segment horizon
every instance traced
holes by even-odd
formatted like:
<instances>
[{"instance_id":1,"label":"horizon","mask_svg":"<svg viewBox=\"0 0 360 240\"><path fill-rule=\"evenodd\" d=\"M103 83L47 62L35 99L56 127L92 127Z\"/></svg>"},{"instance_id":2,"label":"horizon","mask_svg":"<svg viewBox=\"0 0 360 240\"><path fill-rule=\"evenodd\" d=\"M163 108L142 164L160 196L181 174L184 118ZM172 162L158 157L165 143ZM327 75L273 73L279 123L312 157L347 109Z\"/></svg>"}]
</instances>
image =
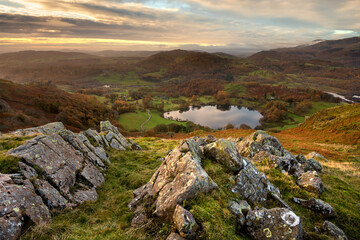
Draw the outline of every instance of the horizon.
<instances>
[{"instance_id":1,"label":"horizon","mask_svg":"<svg viewBox=\"0 0 360 240\"><path fill-rule=\"evenodd\" d=\"M102 51L106 50L123 51L165 51L177 49L243 54L282 47L291 47L313 43L315 39L332 40L360 36L360 24L355 20L360 19L360 5L356 1L348 0L340 2L334 1L319 1L315 2L308 0L300 2L281 0L264 1L226 0L221 2L197 0L172 1L168 0L154 1L141 0L131 1L102 1L86 0L74 1L64 0L60 1L38 0L2 0L0 4L0 34L0 52L13 52L26 50L57 51L68 51L74 49L81 51Z\"/></svg>"}]
</instances>

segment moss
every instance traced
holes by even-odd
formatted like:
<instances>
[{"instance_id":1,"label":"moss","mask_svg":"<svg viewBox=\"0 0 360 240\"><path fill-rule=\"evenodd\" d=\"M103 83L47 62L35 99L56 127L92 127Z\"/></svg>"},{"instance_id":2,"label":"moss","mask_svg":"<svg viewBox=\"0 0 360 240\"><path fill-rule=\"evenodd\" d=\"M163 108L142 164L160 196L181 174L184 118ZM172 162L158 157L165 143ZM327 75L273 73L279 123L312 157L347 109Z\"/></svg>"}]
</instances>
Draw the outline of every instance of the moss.
<instances>
[{"instance_id":1,"label":"moss","mask_svg":"<svg viewBox=\"0 0 360 240\"><path fill-rule=\"evenodd\" d=\"M7 174L19 173L20 171L18 164L18 163L20 160L20 158L15 157L11 156L7 156L0 154L0 173Z\"/></svg>"}]
</instances>

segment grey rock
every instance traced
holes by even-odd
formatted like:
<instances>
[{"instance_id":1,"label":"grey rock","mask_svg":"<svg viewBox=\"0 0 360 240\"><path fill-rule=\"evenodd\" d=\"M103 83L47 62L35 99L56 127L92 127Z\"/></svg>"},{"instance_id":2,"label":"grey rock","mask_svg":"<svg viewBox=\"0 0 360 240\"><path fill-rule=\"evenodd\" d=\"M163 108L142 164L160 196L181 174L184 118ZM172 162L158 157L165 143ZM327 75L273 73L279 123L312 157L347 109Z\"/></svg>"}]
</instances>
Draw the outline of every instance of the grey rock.
<instances>
[{"instance_id":1,"label":"grey rock","mask_svg":"<svg viewBox=\"0 0 360 240\"><path fill-rule=\"evenodd\" d=\"M198 226L193 216L190 212L179 205L177 205L174 212L173 216L173 220L176 227L181 236L185 238L194 238L196 234L196 230L198 229Z\"/></svg>"},{"instance_id":2,"label":"grey rock","mask_svg":"<svg viewBox=\"0 0 360 240\"><path fill-rule=\"evenodd\" d=\"M11 132L8 134L22 136L26 136L30 135L39 134L48 135L53 134L65 129L63 123L59 122L51 122L53 123L49 123L42 126L32 128L22 129L17 130L13 132Z\"/></svg>"},{"instance_id":3,"label":"grey rock","mask_svg":"<svg viewBox=\"0 0 360 240\"><path fill-rule=\"evenodd\" d=\"M98 195L95 189L96 188L91 188L93 189L81 190L75 190L74 194L74 198L76 202L80 204L87 201L96 201L98 197Z\"/></svg>"},{"instance_id":4,"label":"grey rock","mask_svg":"<svg viewBox=\"0 0 360 240\"><path fill-rule=\"evenodd\" d=\"M88 162L87 162L84 167L80 174L83 178L89 182L94 188L101 186L104 182L105 180L103 175L95 166Z\"/></svg>"},{"instance_id":5,"label":"grey rock","mask_svg":"<svg viewBox=\"0 0 360 240\"><path fill-rule=\"evenodd\" d=\"M131 149L133 150L142 151L142 149L140 145L135 142L131 140L129 140L129 141L131 145Z\"/></svg>"},{"instance_id":6,"label":"grey rock","mask_svg":"<svg viewBox=\"0 0 360 240\"><path fill-rule=\"evenodd\" d=\"M35 169L26 164L22 162L19 162L19 167L23 176L27 179L29 179L37 177L38 175Z\"/></svg>"},{"instance_id":7,"label":"grey rock","mask_svg":"<svg viewBox=\"0 0 360 240\"><path fill-rule=\"evenodd\" d=\"M312 158L311 158L306 161L307 167L305 170L306 171L314 171L314 170L318 172L322 172L323 167L322 166L319 162Z\"/></svg>"},{"instance_id":8,"label":"grey rock","mask_svg":"<svg viewBox=\"0 0 360 240\"><path fill-rule=\"evenodd\" d=\"M302 154L300 152L300 154L296 156L296 160L301 164L306 162L306 157Z\"/></svg>"},{"instance_id":9,"label":"grey rock","mask_svg":"<svg viewBox=\"0 0 360 240\"><path fill-rule=\"evenodd\" d=\"M115 138L113 139L112 139L110 143L110 147L117 150L127 150L121 145L120 144Z\"/></svg>"},{"instance_id":10,"label":"grey rock","mask_svg":"<svg viewBox=\"0 0 360 240\"><path fill-rule=\"evenodd\" d=\"M324 221L323 226L323 230L326 234L330 236L335 240L348 240L348 239L345 233L338 227L334 224L328 221Z\"/></svg>"},{"instance_id":11,"label":"grey rock","mask_svg":"<svg viewBox=\"0 0 360 240\"><path fill-rule=\"evenodd\" d=\"M259 172L253 163L248 162L242 170L237 174L235 185L232 189L233 192L241 194L245 198L254 204L257 203L264 203L268 198L270 194L275 194L280 196L280 190L273 186L263 173Z\"/></svg>"},{"instance_id":12,"label":"grey rock","mask_svg":"<svg viewBox=\"0 0 360 240\"><path fill-rule=\"evenodd\" d=\"M101 120L100 125L101 132L112 132L117 141L125 148L129 147L130 145L124 136L120 133L116 127L112 125L109 121L102 121Z\"/></svg>"},{"instance_id":13,"label":"grey rock","mask_svg":"<svg viewBox=\"0 0 360 240\"><path fill-rule=\"evenodd\" d=\"M50 209L63 209L67 207L68 202L54 187L50 185L47 181L39 179L35 179L35 188L46 204Z\"/></svg>"},{"instance_id":14,"label":"grey rock","mask_svg":"<svg viewBox=\"0 0 360 240\"><path fill-rule=\"evenodd\" d=\"M228 140L222 139L220 139L215 142L209 144L204 147L204 153L208 158L212 159L221 164L225 166L235 172L237 172L241 170L244 164L243 161L247 161L246 158L242 157L238 152L234 143Z\"/></svg>"},{"instance_id":15,"label":"grey rock","mask_svg":"<svg viewBox=\"0 0 360 240\"><path fill-rule=\"evenodd\" d=\"M101 159L109 164L111 164L111 163L107 154L105 150L103 150L105 149L101 147L97 147L94 149L94 153Z\"/></svg>"},{"instance_id":16,"label":"grey rock","mask_svg":"<svg viewBox=\"0 0 360 240\"><path fill-rule=\"evenodd\" d=\"M327 159L323 156L320 154L316 152L312 152L308 154L304 157L307 159L308 159L312 158L316 160L320 160L327 161Z\"/></svg>"},{"instance_id":17,"label":"grey rock","mask_svg":"<svg viewBox=\"0 0 360 240\"><path fill-rule=\"evenodd\" d=\"M254 210L249 213L246 218L246 223L247 229L252 239L256 240L261 239L273 239L277 240L288 239L303 240L303 231L302 222L299 216L290 210L285 208L274 208L272 209Z\"/></svg>"},{"instance_id":18,"label":"grey rock","mask_svg":"<svg viewBox=\"0 0 360 240\"><path fill-rule=\"evenodd\" d=\"M104 145L102 138L100 135L96 130L89 129L87 130L82 132L86 137L90 139L95 143L96 143L95 147L102 145Z\"/></svg>"},{"instance_id":19,"label":"grey rock","mask_svg":"<svg viewBox=\"0 0 360 240\"><path fill-rule=\"evenodd\" d=\"M233 200L229 202L228 207L229 211L235 216L235 228L237 233L240 233L243 227L245 226L246 216L251 210L251 206L245 201L243 201Z\"/></svg>"},{"instance_id":20,"label":"grey rock","mask_svg":"<svg viewBox=\"0 0 360 240\"><path fill-rule=\"evenodd\" d=\"M336 214L331 205L319 199L311 198L310 200L306 200L298 198L293 198L293 201L296 203L301 205L305 207L321 214L326 217L336 217Z\"/></svg>"}]
</instances>

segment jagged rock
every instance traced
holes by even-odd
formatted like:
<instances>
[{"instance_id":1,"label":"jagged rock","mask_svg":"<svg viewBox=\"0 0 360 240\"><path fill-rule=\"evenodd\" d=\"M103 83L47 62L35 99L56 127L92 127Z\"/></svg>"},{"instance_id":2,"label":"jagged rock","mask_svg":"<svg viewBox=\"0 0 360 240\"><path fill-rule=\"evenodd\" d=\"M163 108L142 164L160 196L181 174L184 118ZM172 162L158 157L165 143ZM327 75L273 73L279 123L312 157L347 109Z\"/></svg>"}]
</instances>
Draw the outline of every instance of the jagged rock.
<instances>
[{"instance_id":1,"label":"jagged rock","mask_svg":"<svg viewBox=\"0 0 360 240\"><path fill-rule=\"evenodd\" d=\"M241 156L251 158L257 153L261 151L265 151L272 155L279 156L279 157L284 156L284 149L278 139L261 130L259 130L254 133L248 136L237 144L237 148Z\"/></svg>"},{"instance_id":2,"label":"jagged rock","mask_svg":"<svg viewBox=\"0 0 360 240\"><path fill-rule=\"evenodd\" d=\"M26 163L40 171L45 175L47 179L50 179L53 183L61 192L63 194L71 198L70 189L75 184L76 178L76 172L80 170L83 166L83 156L81 152L77 151L71 146L61 137L57 134L46 136L39 136L28 141L23 145L9 151L8 154L19 157L24 159Z\"/></svg>"},{"instance_id":3,"label":"jagged rock","mask_svg":"<svg viewBox=\"0 0 360 240\"><path fill-rule=\"evenodd\" d=\"M338 227L334 224L328 221L324 221L323 226L324 227L322 227L325 233L330 236L335 240L348 240L348 239L345 233Z\"/></svg>"},{"instance_id":4,"label":"jagged rock","mask_svg":"<svg viewBox=\"0 0 360 240\"><path fill-rule=\"evenodd\" d=\"M324 191L324 185L319 175L316 171L307 171L309 172L302 173L298 179L297 180L297 184L301 187L308 191L317 194L319 197Z\"/></svg>"},{"instance_id":5,"label":"jagged rock","mask_svg":"<svg viewBox=\"0 0 360 240\"><path fill-rule=\"evenodd\" d=\"M311 158L307 160L306 160L305 164L307 165L305 169L305 171L312 171L310 170L314 171L314 170L318 172L321 172L322 170L322 166L319 162L312 158Z\"/></svg>"},{"instance_id":6,"label":"jagged rock","mask_svg":"<svg viewBox=\"0 0 360 240\"><path fill-rule=\"evenodd\" d=\"M98 187L103 184L105 180L103 174L93 165L86 161L85 166L81 172L80 175L90 183L91 183L94 188Z\"/></svg>"},{"instance_id":7,"label":"jagged rock","mask_svg":"<svg viewBox=\"0 0 360 240\"><path fill-rule=\"evenodd\" d=\"M48 135L53 134L65 129L65 128L62 122L51 122L53 123L49 123L42 126L32 128L22 129L17 130L13 132L11 132L8 134L22 136L26 136L30 135L39 134Z\"/></svg>"},{"instance_id":8,"label":"jagged rock","mask_svg":"<svg viewBox=\"0 0 360 240\"><path fill-rule=\"evenodd\" d=\"M302 154L300 152L300 154L296 156L296 160L301 164L306 162L306 157Z\"/></svg>"},{"instance_id":9,"label":"jagged rock","mask_svg":"<svg viewBox=\"0 0 360 240\"><path fill-rule=\"evenodd\" d=\"M111 163L107 154L105 150L103 149L105 148L99 147L95 147L94 152L98 157L104 161L105 161L109 164L111 164Z\"/></svg>"},{"instance_id":10,"label":"jagged rock","mask_svg":"<svg viewBox=\"0 0 360 240\"><path fill-rule=\"evenodd\" d=\"M318 212L325 216L326 217L336 217L336 214L331 205L319 199L311 198L310 200L306 200L297 198L293 198L293 200L294 202L303 206L316 212Z\"/></svg>"},{"instance_id":11,"label":"jagged rock","mask_svg":"<svg viewBox=\"0 0 360 240\"><path fill-rule=\"evenodd\" d=\"M75 190L74 195L74 200L78 203L80 204L86 201L96 201L98 197L98 195L95 188L91 188L93 189L83 190Z\"/></svg>"},{"instance_id":12,"label":"jagged rock","mask_svg":"<svg viewBox=\"0 0 360 240\"><path fill-rule=\"evenodd\" d=\"M67 207L68 202L54 187L50 185L47 181L39 179L35 179L35 187L47 206L52 209L63 209Z\"/></svg>"},{"instance_id":13,"label":"jagged rock","mask_svg":"<svg viewBox=\"0 0 360 240\"><path fill-rule=\"evenodd\" d=\"M258 240L259 239L272 239L277 240L288 239L303 240L303 230L302 223L300 217L290 210L285 208L274 208L272 209L254 210L248 213L246 219L246 223L247 229L252 239Z\"/></svg>"},{"instance_id":14,"label":"jagged rock","mask_svg":"<svg viewBox=\"0 0 360 240\"><path fill-rule=\"evenodd\" d=\"M112 139L110 143L110 147L117 150L127 150L121 145L120 144L116 139Z\"/></svg>"},{"instance_id":15,"label":"jagged rock","mask_svg":"<svg viewBox=\"0 0 360 240\"><path fill-rule=\"evenodd\" d=\"M134 191L135 197L129 204L129 208L134 210L149 199L156 205L153 214L159 217L166 218L172 218L173 213L177 204L181 204L185 200L193 198L199 194L208 192L217 187L216 185L201 166L201 158L197 155L201 151L199 146L194 139L187 139L174 149L165 159L147 184ZM151 199L155 196L156 199Z\"/></svg>"},{"instance_id":16,"label":"jagged rock","mask_svg":"<svg viewBox=\"0 0 360 240\"><path fill-rule=\"evenodd\" d=\"M229 210L235 217L236 218L235 225L236 232L239 233L244 226L245 226L246 216L251 210L251 206L245 201L244 200L240 201L234 200L232 201L230 201L228 207Z\"/></svg>"},{"instance_id":17,"label":"jagged rock","mask_svg":"<svg viewBox=\"0 0 360 240\"><path fill-rule=\"evenodd\" d=\"M23 176L27 179L30 179L38 176L38 175L35 169L26 164L22 162L19 162L19 167Z\"/></svg>"},{"instance_id":18,"label":"jagged rock","mask_svg":"<svg viewBox=\"0 0 360 240\"><path fill-rule=\"evenodd\" d=\"M49 222L51 217L48 209L45 205L40 197L36 195L34 187L29 180L25 180L23 185L19 185L15 184L9 175L0 174L0 223L1 221L0 227L2 231L0 233L1 239L15 239L21 231L23 217L26 217L33 223L37 224Z\"/></svg>"},{"instance_id":19,"label":"jagged rock","mask_svg":"<svg viewBox=\"0 0 360 240\"><path fill-rule=\"evenodd\" d=\"M77 136L87 147L90 151L96 154L101 160L106 162L110 164L111 164L105 151L103 147L99 146L98 147L94 147L88 139L83 133L78 133ZM95 164L98 165L100 164Z\"/></svg>"},{"instance_id":20,"label":"jagged rock","mask_svg":"<svg viewBox=\"0 0 360 240\"><path fill-rule=\"evenodd\" d=\"M95 130L89 129L87 130L82 132L82 134L88 138L92 140L93 140L94 143L96 143L96 146L103 145L104 145L103 140L99 133Z\"/></svg>"},{"instance_id":21,"label":"jagged rock","mask_svg":"<svg viewBox=\"0 0 360 240\"><path fill-rule=\"evenodd\" d=\"M272 185L263 173L259 172L253 163L247 162L243 169L237 174L235 185L232 189L233 192L241 194L245 198L249 200L252 204L259 203L264 203L267 199L269 194L275 194L280 196L280 191L276 187Z\"/></svg>"},{"instance_id":22,"label":"jagged rock","mask_svg":"<svg viewBox=\"0 0 360 240\"><path fill-rule=\"evenodd\" d=\"M320 154L316 152L312 152L308 154L304 157L307 159L314 158L312 159L326 161L328 160L323 156Z\"/></svg>"},{"instance_id":23,"label":"jagged rock","mask_svg":"<svg viewBox=\"0 0 360 240\"><path fill-rule=\"evenodd\" d=\"M235 144L229 140L221 139L209 144L204 147L204 154L209 158L214 160L230 169L235 172L237 172L242 169L243 165L244 165L244 161L248 161L245 158L241 157L236 148Z\"/></svg>"},{"instance_id":24,"label":"jagged rock","mask_svg":"<svg viewBox=\"0 0 360 240\"><path fill-rule=\"evenodd\" d=\"M207 144L212 143L218 140L212 135L209 135L204 139Z\"/></svg>"},{"instance_id":25,"label":"jagged rock","mask_svg":"<svg viewBox=\"0 0 360 240\"><path fill-rule=\"evenodd\" d=\"M177 205L174 212L173 217L173 221L177 229L181 236L188 239L191 238L195 237L196 231L198 228L198 226L193 216L190 212L179 205Z\"/></svg>"},{"instance_id":26,"label":"jagged rock","mask_svg":"<svg viewBox=\"0 0 360 240\"><path fill-rule=\"evenodd\" d=\"M131 149L133 150L142 151L142 149L140 145L135 142L131 140L128 141L131 143Z\"/></svg>"},{"instance_id":27,"label":"jagged rock","mask_svg":"<svg viewBox=\"0 0 360 240\"><path fill-rule=\"evenodd\" d=\"M186 240L178 234L176 233L172 233L165 239L168 240Z\"/></svg>"},{"instance_id":28,"label":"jagged rock","mask_svg":"<svg viewBox=\"0 0 360 240\"><path fill-rule=\"evenodd\" d=\"M82 138L72 132L68 130L64 130L60 132L59 133L59 134L64 140L68 142L77 150L82 152L93 164L102 168L106 167L105 166L104 164L98 156L93 152L91 152L96 150L95 149L87 139ZM89 148L91 145L91 150ZM87 143L89 144L85 144L85 142Z\"/></svg>"},{"instance_id":29,"label":"jagged rock","mask_svg":"<svg viewBox=\"0 0 360 240\"><path fill-rule=\"evenodd\" d=\"M113 133L113 137L125 148L129 147L130 145L124 136L120 133L116 127L112 125L109 121L101 121L100 124L100 128L102 133L103 131L106 135L106 139L109 143L111 139L109 140L107 135L110 131L111 132Z\"/></svg>"}]
</instances>

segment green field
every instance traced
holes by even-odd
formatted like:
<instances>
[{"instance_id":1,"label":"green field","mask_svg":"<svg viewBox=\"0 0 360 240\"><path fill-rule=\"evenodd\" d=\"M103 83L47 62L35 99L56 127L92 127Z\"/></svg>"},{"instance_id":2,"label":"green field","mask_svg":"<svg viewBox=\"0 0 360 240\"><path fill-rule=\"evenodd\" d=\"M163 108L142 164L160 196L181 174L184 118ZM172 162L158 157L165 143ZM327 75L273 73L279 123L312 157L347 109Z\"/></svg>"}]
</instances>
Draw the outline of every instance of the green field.
<instances>
[{"instance_id":1,"label":"green field","mask_svg":"<svg viewBox=\"0 0 360 240\"><path fill-rule=\"evenodd\" d=\"M125 74L113 73L104 73L97 77L97 80L102 83L119 84L126 86L132 86L136 85L147 86L154 85L154 83L146 81L143 80L139 78L138 74L134 72L129 72Z\"/></svg>"},{"instance_id":2,"label":"green field","mask_svg":"<svg viewBox=\"0 0 360 240\"><path fill-rule=\"evenodd\" d=\"M142 124L148 119L148 115L146 111L137 111L134 113L129 113L121 114L119 117L119 123L123 125L126 130L130 131L135 130L140 131L141 129L141 124ZM187 123L185 122L181 122L169 120L162 117L160 112L159 112L155 110L151 110L150 115L151 113L151 119L145 124L144 125L144 130L149 130L155 127L156 125L161 124L165 124L167 125L173 123L184 125Z\"/></svg>"}]
</instances>

